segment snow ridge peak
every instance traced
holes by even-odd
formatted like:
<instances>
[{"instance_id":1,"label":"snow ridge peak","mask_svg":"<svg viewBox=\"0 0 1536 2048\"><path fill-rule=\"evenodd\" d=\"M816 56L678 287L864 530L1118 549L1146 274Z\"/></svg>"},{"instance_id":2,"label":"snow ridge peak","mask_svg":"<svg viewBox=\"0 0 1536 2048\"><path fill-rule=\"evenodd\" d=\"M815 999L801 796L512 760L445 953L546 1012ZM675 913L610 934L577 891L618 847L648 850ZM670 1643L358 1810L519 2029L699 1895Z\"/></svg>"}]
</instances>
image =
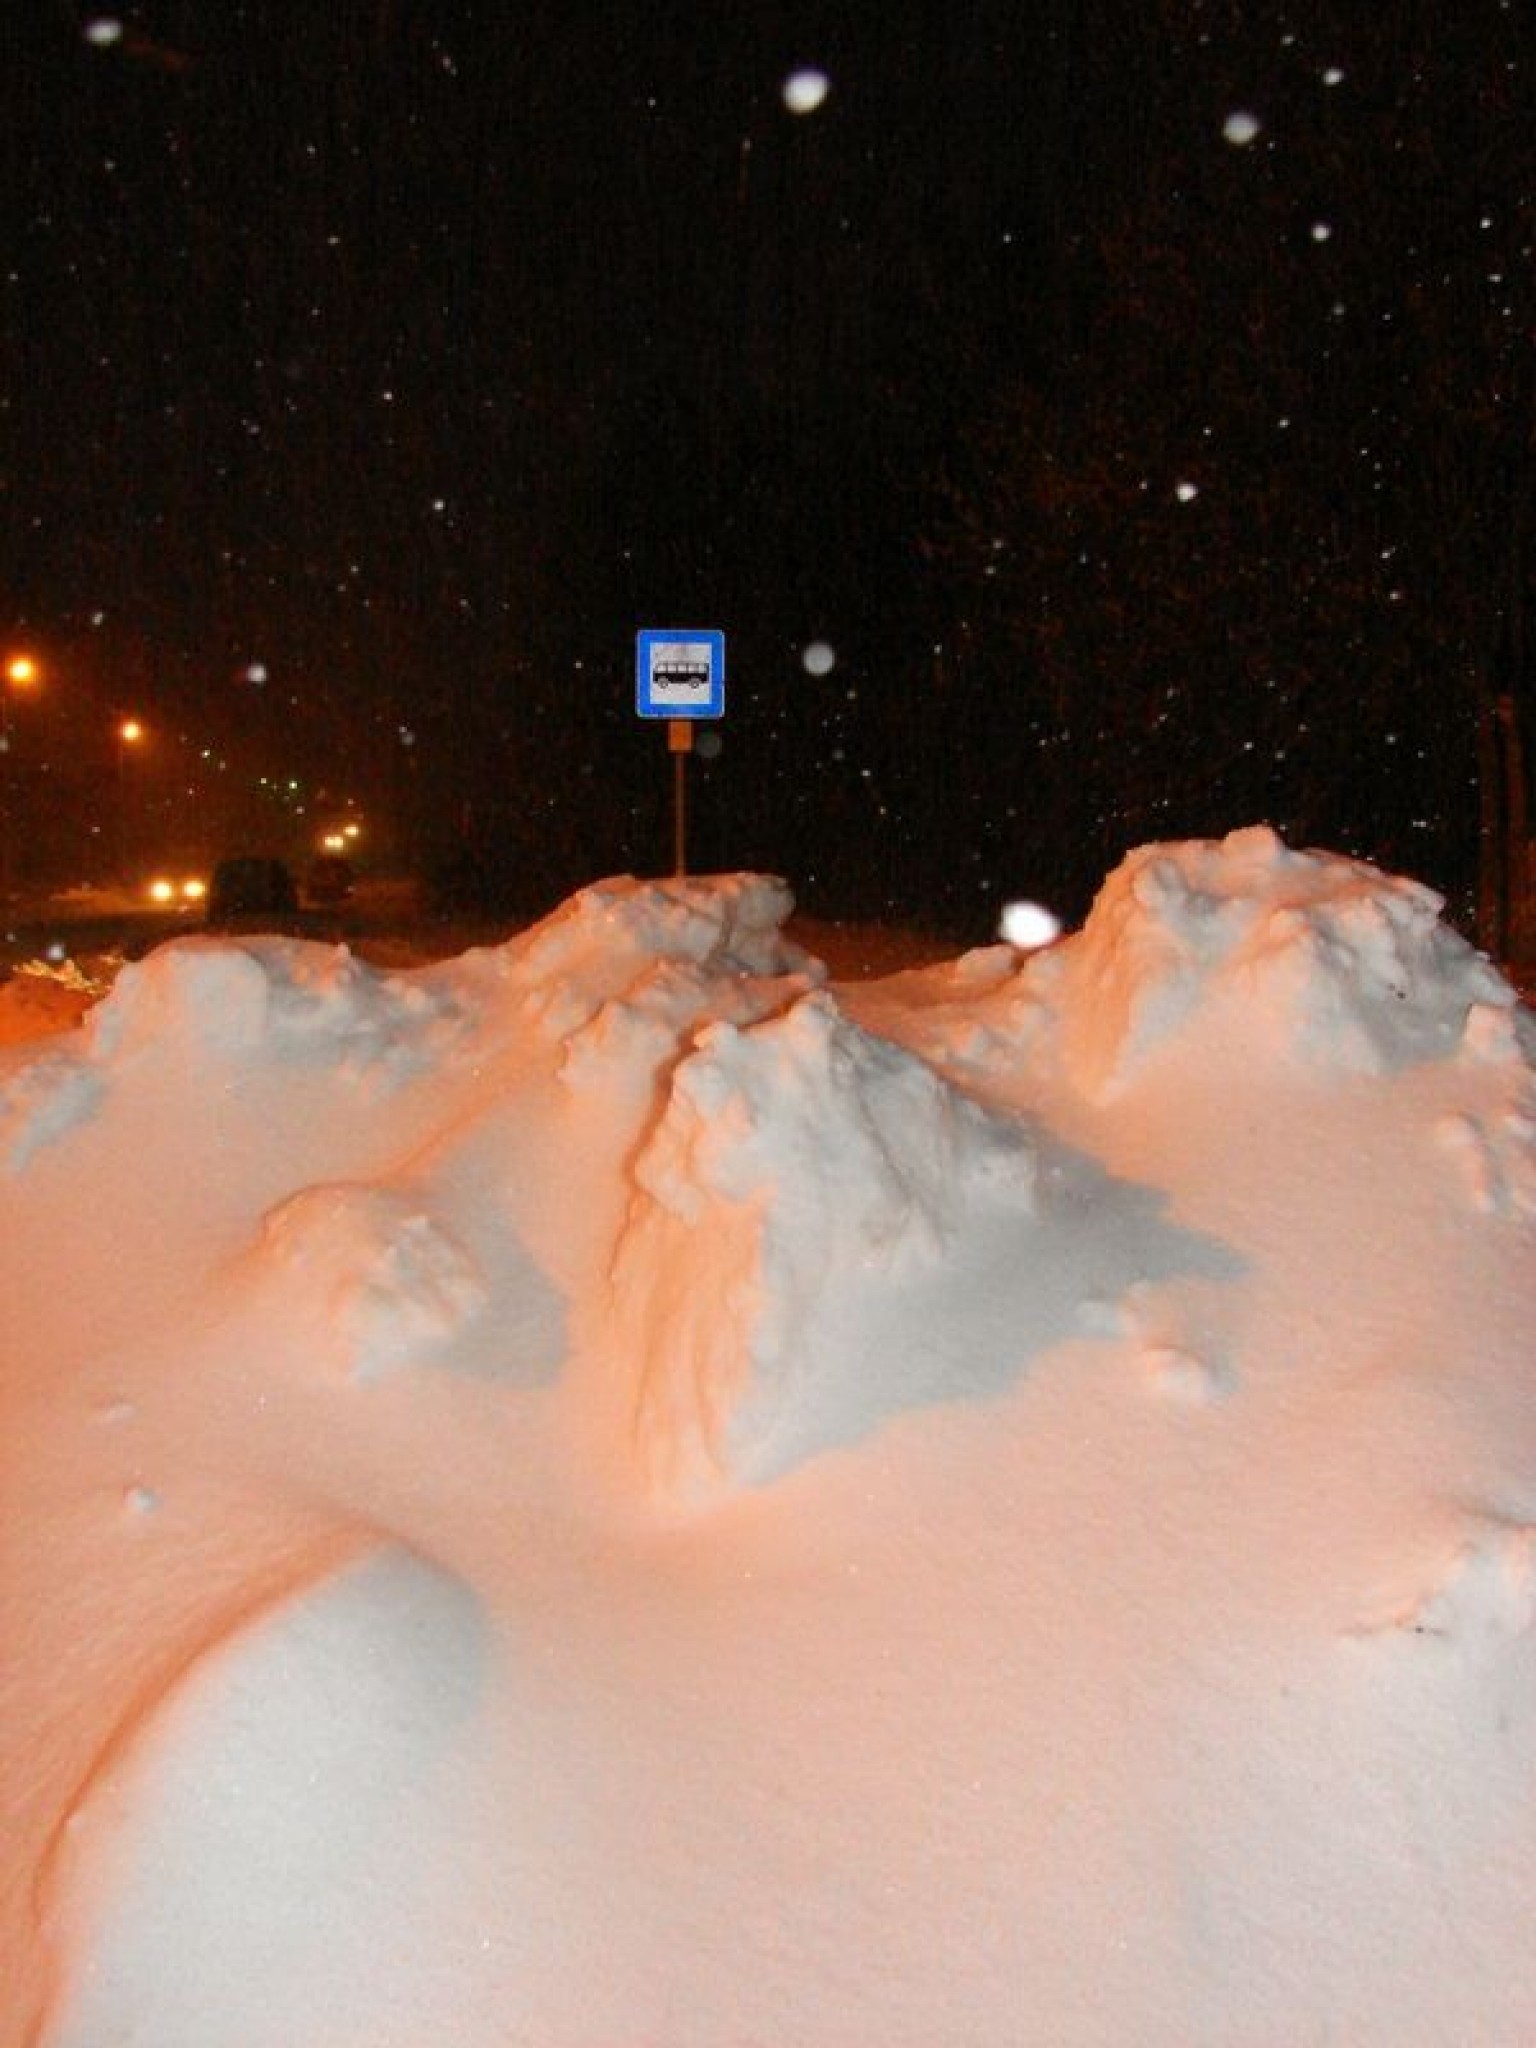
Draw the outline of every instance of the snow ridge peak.
<instances>
[{"instance_id":1,"label":"snow ridge peak","mask_svg":"<svg viewBox=\"0 0 1536 2048\"><path fill-rule=\"evenodd\" d=\"M1515 994L1482 955L1440 920L1444 900L1426 886L1343 856L1289 849L1268 826L1254 826L1224 838L1144 846L1132 852L1101 889L1084 929L1047 964L1059 980L1063 1053L1072 1076L1089 1095L1114 1095L1164 1044L1193 1032L1218 1013L1238 1014L1255 1057L1278 1056L1321 1068L1378 1074L1456 1053L1475 1009L1511 1009Z\"/></svg>"},{"instance_id":2,"label":"snow ridge peak","mask_svg":"<svg viewBox=\"0 0 1536 2048\"><path fill-rule=\"evenodd\" d=\"M846 1300L871 1285L889 1286L934 1263L980 1206L1035 1213L1038 1159L1022 1125L981 1108L916 1057L854 1025L826 991L817 991L745 1029L723 1021L708 1027L674 1071L663 1110L634 1164L635 1195L614 1263L614 1303L623 1353L641 1362L635 1398L636 1449L652 1484L685 1494L769 1478L794 1460L796 1444L843 1442L869 1397L849 1379L878 1369L878 1361L841 1355L833 1333Z\"/></svg>"}]
</instances>

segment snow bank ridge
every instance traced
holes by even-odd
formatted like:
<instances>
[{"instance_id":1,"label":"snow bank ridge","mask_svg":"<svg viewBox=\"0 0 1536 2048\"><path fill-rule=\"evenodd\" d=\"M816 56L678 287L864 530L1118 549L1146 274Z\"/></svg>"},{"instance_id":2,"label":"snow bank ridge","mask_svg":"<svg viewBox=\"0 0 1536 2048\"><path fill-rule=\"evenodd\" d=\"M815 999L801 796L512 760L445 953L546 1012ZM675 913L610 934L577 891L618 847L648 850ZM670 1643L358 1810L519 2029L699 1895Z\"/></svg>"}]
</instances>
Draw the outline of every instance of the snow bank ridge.
<instances>
[{"instance_id":1,"label":"snow bank ridge","mask_svg":"<svg viewBox=\"0 0 1536 2048\"><path fill-rule=\"evenodd\" d=\"M195 937L166 945L124 968L110 993L86 1021L86 1041L90 1056L106 1064L124 1063L153 1046L220 1059L269 1057L336 1065L344 1072L392 1082L408 1077L441 1056L463 1028L451 983L442 976L389 974L370 968L343 947L261 936L241 941Z\"/></svg>"},{"instance_id":2,"label":"snow bank ridge","mask_svg":"<svg viewBox=\"0 0 1536 2048\"><path fill-rule=\"evenodd\" d=\"M1220 1012L1237 1012L1254 1057L1281 1056L1347 1071L1382 1073L1457 1052L1475 1010L1510 1011L1515 994L1484 958L1439 920L1443 900L1429 888L1344 857L1288 849L1270 828L1257 825L1216 841L1196 841L1139 848L1108 879L1081 934L1040 963L1058 981L1064 1058L1075 1081L1091 1095L1110 1095L1128 1083L1159 1048ZM1490 1042L1489 1025L1471 1027L1480 1050Z\"/></svg>"},{"instance_id":3,"label":"snow bank ridge","mask_svg":"<svg viewBox=\"0 0 1536 2048\"><path fill-rule=\"evenodd\" d=\"M277 938L225 939L192 937L166 944L122 970L110 991L85 1017L66 1049L56 1044L40 1054L25 1044L0 1081L0 1161L13 1170L97 1111L110 1087L142 1063L180 1072L211 1064L214 1069L282 1064L327 1069L376 1096L387 1095L461 1047L474 1015L494 1010L479 977L457 967L452 973L388 974L371 969L343 948Z\"/></svg>"},{"instance_id":4,"label":"snow bank ridge","mask_svg":"<svg viewBox=\"0 0 1536 2048\"><path fill-rule=\"evenodd\" d=\"M1536 1625L1536 1527L1485 1518L1458 1556L1450 1575L1415 1616L1415 1625L1429 1633L1504 1637L1528 1634Z\"/></svg>"},{"instance_id":5,"label":"snow bank ridge","mask_svg":"<svg viewBox=\"0 0 1536 2048\"><path fill-rule=\"evenodd\" d=\"M310 1307L321 1352L345 1375L363 1381L374 1379L441 1345L484 1305L487 1290L475 1263L453 1236L404 1193L359 1183L305 1187L265 1215L256 1256L265 1267L283 1272Z\"/></svg>"},{"instance_id":6,"label":"snow bank ridge","mask_svg":"<svg viewBox=\"0 0 1536 2048\"><path fill-rule=\"evenodd\" d=\"M1368 1625L1359 1632L1366 1641L1399 1635L1443 1640L1458 1646L1486 1644L1531 1636L1536 1630L1536 1526L1494 1513L1469 1512L1464 1518L1464 1534L1431 1584L1407 1605L1384 1621Z\"/></svg>"},{"instance_id":7,"label":"snow bank ridge","mask_svg":"<svg viewBox=\"0 0 1536 2048\"><path fill-rule=\"evenodd\" d=\"M878 1371L879 1361L862 1357L852 1369L824 1339L842 1293L877 1274L886 1283L939 1258L980 1204L1034 1213L1038 1188L1037 1156L1022 1126L984 1111L910 1054L859 1029L819 990L750 1028L715 1023L675 1069L662 1111L634 1164L635 1196L612 1270L618 1349L639 1363L634 1422L637 1454L653 1485L690 1496L730 1481L763 1481L781 1470L791 1444L807 1440L807 1409L817 1413L816 1441L839 1443L840 1373Z\"/></svg>"},{"instance_id":8,"label":"snow bank ridge","mask_svg":"<svg viewBox=\"0 0 1536 2048\"><path fill-rule=\"evenodd\" d=\"M576 1046L595 1023L599 1027L573 1063L579 1069L586 1051L603 1053L606 1028L617 1023L623 1041L622 1017L645 1017L673 1040L689 1021L732 999L733 989L742 991L747 1016L761 1013L747 993L752 983L800 976L808 985L826 978L822 965L785 937L782 928L794 905L788 884L775 877L735 874L656 883L618 876L581 890L513 946L511 975L529 1013L547 1036Z\"/></svg>"}]
</instances>

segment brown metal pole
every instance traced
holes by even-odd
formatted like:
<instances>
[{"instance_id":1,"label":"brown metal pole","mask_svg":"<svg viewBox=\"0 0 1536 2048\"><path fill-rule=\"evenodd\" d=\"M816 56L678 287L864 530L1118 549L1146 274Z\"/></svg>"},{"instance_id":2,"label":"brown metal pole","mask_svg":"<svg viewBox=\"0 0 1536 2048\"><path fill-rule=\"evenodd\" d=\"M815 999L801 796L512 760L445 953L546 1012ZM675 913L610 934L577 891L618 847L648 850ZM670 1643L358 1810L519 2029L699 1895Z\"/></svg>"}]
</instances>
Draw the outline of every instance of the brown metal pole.
<instances>
[{"instance_id":1,"label":"brown metal pole","mask_svg":"<svg viewBox=\"0 0 1536 2048\"><path fill-rule=\"evenodd\" d=\"M686 719L668 719L668 745L673 757L674 771L673 786L674 874L678 879L686 876L686 766L687 756L692 747L692 722Z\"/></svg>"}]
</instances>

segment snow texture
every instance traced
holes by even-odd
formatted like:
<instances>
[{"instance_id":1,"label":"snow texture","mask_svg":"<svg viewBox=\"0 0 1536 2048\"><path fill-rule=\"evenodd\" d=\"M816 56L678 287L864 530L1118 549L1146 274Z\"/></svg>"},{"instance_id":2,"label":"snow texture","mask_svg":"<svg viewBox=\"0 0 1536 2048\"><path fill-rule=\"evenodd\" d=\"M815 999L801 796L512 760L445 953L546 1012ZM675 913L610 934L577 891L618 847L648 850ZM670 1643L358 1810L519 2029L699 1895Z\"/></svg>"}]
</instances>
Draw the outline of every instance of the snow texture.
<instances>
[{"instance_id":1,"label":"snow texture","mask_svg":"<svg viewBox=\"0 0 1536 2048\"><path fill-rule=\"evenodd\" d=\"M771 877L601 882L507 943L397 973L283 938L174 941L127 969L93 1006L9 1003L0 1067L0 1607L5 1857L0 1864L0 2039L45 2048L256 2048L349 2040L380 2048L761 2042L1267 2048L1511 2048L1536 2038L1536 1358L1536 1067L1527 1013L1421 885L1251 829L1222 840L1140 848L1108 879L1083 929L1035 953L1003 944L867 982L839 982L785 934L791 893Z\"/></svg>"}]
</instances>

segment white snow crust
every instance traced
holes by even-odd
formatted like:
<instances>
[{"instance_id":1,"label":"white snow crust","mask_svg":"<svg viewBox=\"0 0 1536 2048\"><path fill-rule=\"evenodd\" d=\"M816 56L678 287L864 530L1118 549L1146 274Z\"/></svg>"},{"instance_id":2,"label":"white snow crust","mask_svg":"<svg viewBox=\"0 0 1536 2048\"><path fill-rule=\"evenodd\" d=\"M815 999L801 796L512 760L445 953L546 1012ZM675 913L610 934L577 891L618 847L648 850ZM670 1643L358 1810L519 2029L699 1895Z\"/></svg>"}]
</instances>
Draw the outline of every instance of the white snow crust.
<instances>
[{"instance_id":1,"label":"white snow crust","mask_svg":"<svg viewBox=\"0 0 1536 2048\"><path fill-rule=\"evenodd\" d=\"M1253 830L1134 852L1108 880L1083 930L1027 957L1006 944L865 983L840 983L785 935L789 889L762 876L599 883L508 944L402 972L284 938L177 940L125 970L75 1029L56 1003L11 1006L0 1054L0 1713L6 1853L0 1873L0 2039L43 2048L422 2048L912 2044L1276 2048L1521 2048L1536 2027L1536 1060L1528 1015L1423 886Z\"/></svg>"}]
</instances>

